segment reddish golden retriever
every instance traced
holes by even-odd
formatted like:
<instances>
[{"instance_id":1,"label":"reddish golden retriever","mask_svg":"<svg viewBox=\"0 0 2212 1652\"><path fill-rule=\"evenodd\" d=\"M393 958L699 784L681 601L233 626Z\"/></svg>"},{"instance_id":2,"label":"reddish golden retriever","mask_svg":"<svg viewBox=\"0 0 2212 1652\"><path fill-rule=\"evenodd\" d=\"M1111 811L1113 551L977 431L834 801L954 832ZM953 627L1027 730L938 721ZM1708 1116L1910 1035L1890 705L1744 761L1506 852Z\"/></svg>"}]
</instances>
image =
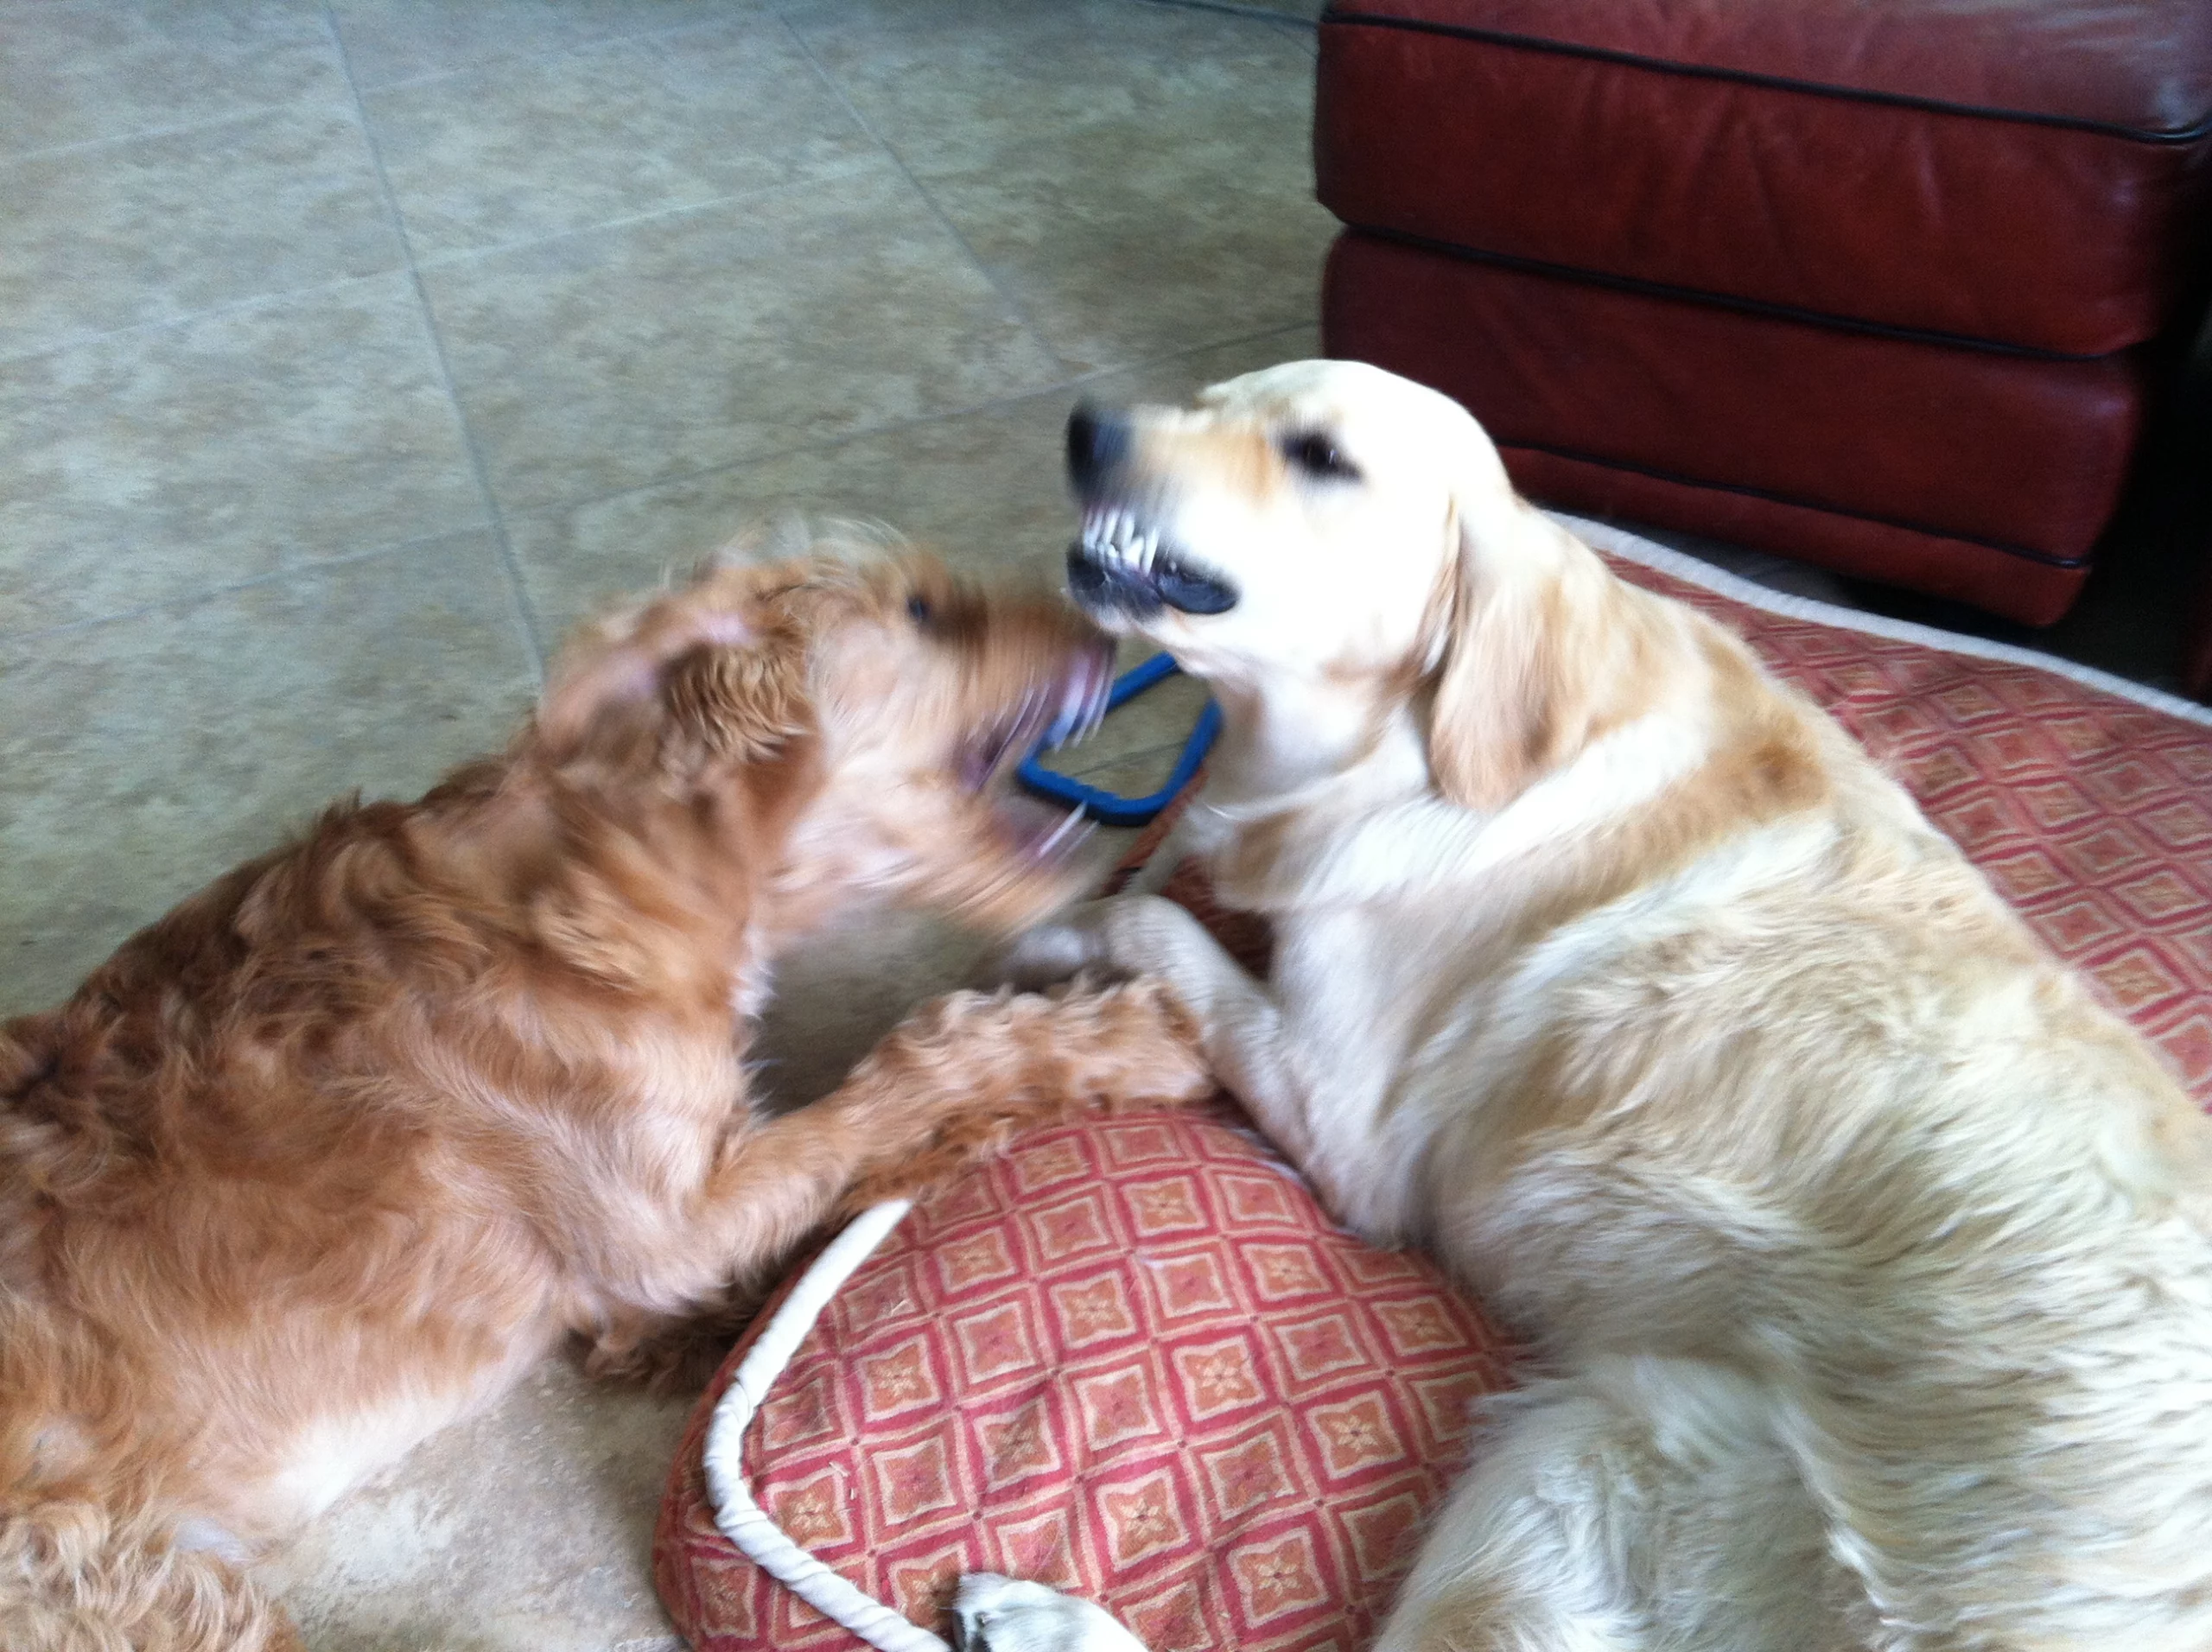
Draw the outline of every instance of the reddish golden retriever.
<instances>
[{"instance_id":1,"label":"reddish golden retriever","mask_svg":"<svg viewBox=\"0 0 2212 1652\"><path fill-rule=\"evenodd\" d=\"M919 558L852 564L820 556L772 566L722 567L593 626L559 661L539 713L504 755L464 767L418 802L334 808L301 840L233 872L126 943L62 1007L0 1026L0 1643L12 1649L289 1645L292 1630L233 1565L446 1422L491 1401L563 1337L581 1331L608 1363L632 1361L655 1331L777 1261L839 1206L921 1182L1016 1123L1089 1100L1194 1095L1208 1088L1178 1011L1148 987L1046 1000L957 995L903 1027L833 1096L776 1118L747 1109L747 1036L779 951L860 896L925 900L1012 928L1072 893L1065 836L1020 812L1000 784L1009 757L1039 735L1080 733L1101 711L1111 656L1096 633L1050 598L988 598Z\"/></svg>"}]
</instances>

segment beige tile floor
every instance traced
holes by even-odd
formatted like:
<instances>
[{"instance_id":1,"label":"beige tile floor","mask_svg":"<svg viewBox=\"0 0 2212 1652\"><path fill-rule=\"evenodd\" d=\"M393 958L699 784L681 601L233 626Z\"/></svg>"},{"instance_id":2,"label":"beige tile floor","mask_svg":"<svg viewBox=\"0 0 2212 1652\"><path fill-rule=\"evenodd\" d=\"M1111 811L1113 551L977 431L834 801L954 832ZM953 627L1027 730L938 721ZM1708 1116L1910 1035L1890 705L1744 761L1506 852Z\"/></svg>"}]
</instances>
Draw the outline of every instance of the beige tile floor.
<instances>
[{"instance_id":1,"label":"beige tile floor","mask_svg":"<svg viewBox=\"0 0 2212 1652\"><path fill-rule=\"evenodd\" d=\"M791 510L888 520L982 569L1054 556L1070 526L1057 465L1060 422L1076 397L1171 393L1314 348L1318 270L1332 225L1309 197L1313 0L0 0L0 1013L51 1001L129 931L344 790L406 794L501 735L531 701L549 647L594 602L696 557L742 523ZM588 1652L672 1645L645 1572L652 1512L686 1405L594 1387L554 1363L493 1414L446 1435L326 1518L269 1570L320 1651ZM794 1097L823 1089L904 1006L963 967L964 944L928 924L890 923L839 937L789 971L769 1040L775 1086ZM1128 784L1153 768L1192 708L1187 692L1118 724L1078 762ZM1818 576L1759 562L1753 571L1833 592Z\"/></svg>"},{"instance_id":2,"label":"beige tile floor","mask_svg":"<svg viewBox=\"0 0 2212 1652\"><path fill-rule=\"evenodd\" d=\"M1314 348L1317 274L1332 223L1311 200L1306 153L1315 0L1219 9L1104 0L0 0L0 1013L52 1001L131 930L346 789L404 795L501 737L534 696L546 651L592 604L694 560L744 523L792 510L887 520L979 569L1056 556L1071 526L1057 464L1060 423L1077 395L1168 394ZM645 1569L652 1512L686 1405L593 1386L555 1362L493 1414L447 1434L325 1519L267 1569L320 1652L424 1648L575 1652L673 1645ZM969 949L938 926L889 920L838 937L786 974L771 1081L791 1096L821 1090L916 996L959 973ZM1077 762L1127 780L1152 767L1194 708L1187 692L1122 721Z\"/></svg>"}]
</instances>

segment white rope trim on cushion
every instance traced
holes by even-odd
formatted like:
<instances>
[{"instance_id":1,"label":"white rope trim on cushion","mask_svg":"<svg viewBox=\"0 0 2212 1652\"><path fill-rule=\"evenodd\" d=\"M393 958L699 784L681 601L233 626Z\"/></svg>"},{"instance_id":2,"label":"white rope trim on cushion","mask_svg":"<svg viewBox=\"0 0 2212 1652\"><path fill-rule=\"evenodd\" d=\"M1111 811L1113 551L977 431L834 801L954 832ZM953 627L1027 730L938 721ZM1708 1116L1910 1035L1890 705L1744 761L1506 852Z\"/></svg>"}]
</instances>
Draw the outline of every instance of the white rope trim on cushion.
<instances>
[{"instance_id":1,"label":"white rope trim on cushion","mask_svg":"<svg viewBox=\"0 0 2212 1652\"><path fill-rule=\"evenodd\" d=\"M1596 547L1763 612L1961 655L2037 669L2196 724L2212 727L2212 708L2094 668L2023 647L1951 632L1927 626L1846 608L1818 600L1777 592L1694 557L1604 523L1554 511L1554 518Z\"/></svg>"},{"instance_id":2,"label":"white rope trim on cushion","mask_svg":"<svg viewBox=\"0 0 2212 1652\"><path fill-rule=\"evenodd\" d=\"M912 1206L901 1198L875 1204L853 1219L806 1269L752 1344L715 1407L707 1433L702 1457L709 1494L719 1528L743 1554L810 1605L883 1652L952 1652L946 1642L866 1594L793 1541L757 1503L746 1480L741 1462L742 1438L760 1407L828 1304L855 1271L880 1247Z\"/></svg>"}]
</instances>

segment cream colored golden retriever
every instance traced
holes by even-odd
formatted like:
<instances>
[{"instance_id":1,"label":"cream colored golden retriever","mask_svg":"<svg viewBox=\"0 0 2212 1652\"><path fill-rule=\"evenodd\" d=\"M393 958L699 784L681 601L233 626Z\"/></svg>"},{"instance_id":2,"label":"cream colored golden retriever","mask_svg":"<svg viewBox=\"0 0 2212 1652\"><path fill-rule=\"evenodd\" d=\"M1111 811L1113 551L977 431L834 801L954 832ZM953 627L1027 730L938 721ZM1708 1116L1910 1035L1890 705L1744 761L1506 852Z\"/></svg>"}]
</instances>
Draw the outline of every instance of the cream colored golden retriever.
<instances>
[{"instance_id":1,"label":"cream colored golden retriever","mask_svg":"<svg viewBox=\"0 0 2212 1652\"><path fill-rule=\"evenodd\" d=\"M1251 980L1177 908L1140 896L1032 937L1020 962L1033 978L1099 960L1173 983L1225 1080L1348 1223L1379 1243L1421 1242L1537 1344L1542 1375L1496 1410L1471 1471L1437 1518L1379 1643L1392 1652L1832 1652L1841 1648L2205 1652L2212 1638L2212 1130L2141 1040L2050 955L1961 855L1827 716L1765 674L1741 640L1685 607L1618 581L1579 540L1516 497L1484 433L1446 398L1370 368L1310 361L1220 384L1188 410L1077 414L1070 458L1085 512L1071 586L1093 615L1157 641L1213 686L1228 728L1190 829L1228 901L1268 915L1279 938L1270 979ZM963 1638L999 1652L1129 1644L1103 1613L996 1579L970 1579L960 1604Z\"/></svg>"},{"instance_id":2,"label":"cream colored golden retriever","mask_svg":"<svg viewBox=\"0 0 2212 1652\"><path fill-rule=\"evenodd\" d=\"M1008 757L1096 720L1111 669L1104 640L1050 595L989 597L916 557L853 564L816 557L719 569L593 626L559 661L538 715L504 755L462 769L418 802L335 809L302 839L231 874L127 943L64 1007L0 1025L0 1646L11 1652L241 1649L292 1644L290 1629L233 1566L444 1422L491 1401L566 1334L594 1338L601 1365L636 1363L653 1333L778 1261L832 1210L935 1176L1014 1123L1089 1100L1210 1092L1181 1016L1157 989L1046 1000L956 995L897 1032L830 1097L775 1117L747 1104L747 1039L780 950L861 897L925 899L1007 926L1033 920L1074 890L1066 836L1003 796Z\"/></svg>"}]
</instances>

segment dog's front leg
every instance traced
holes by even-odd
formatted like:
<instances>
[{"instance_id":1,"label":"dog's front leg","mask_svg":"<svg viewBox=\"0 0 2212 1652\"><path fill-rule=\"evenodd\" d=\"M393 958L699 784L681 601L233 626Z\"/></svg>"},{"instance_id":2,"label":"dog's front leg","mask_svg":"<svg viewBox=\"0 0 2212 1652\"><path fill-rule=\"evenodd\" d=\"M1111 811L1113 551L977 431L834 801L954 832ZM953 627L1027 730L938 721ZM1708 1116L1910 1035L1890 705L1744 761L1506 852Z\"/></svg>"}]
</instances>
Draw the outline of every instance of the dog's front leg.
<instances>
[{"instance_id":1,"label":"dog's front leg","mask_svg":"<svg viewBox=\"0 0 2212 1652\"><path fill-rule=\"evenodd\" d=\"M924 1006L887 1035L837 1090L805 1107L733 1134L723 1143L706 1183L653 1245L616 1245L594 1267L603 1306L585 1366L591 1374L671 1387L695 1384L711 1370L789 1255L825 1223L889 1198L913 1196L944 1180L1020 1130L1068 1119L1090 1109L1202 1102L1218 1088L1200 1053L1194 1022L1162 983L1147 981L1039 995L958 992Z\"/></svg>"},{"instance_id":2,"label":"dog's front leg","mask_svg":"<svg viewBox=\"0 0 2212 1652\"><path fill-rule=\"evenodd\" d=\"M940 1183L1020 1130L1056 1122L1090 1111L1141 1105L1180 1105L1205 1101L1220 1087L1205 1058L1196 1021L1166 982L1143 979L1104 986L1080 986L1049 995L957 993L931 1003L893 1032L828 1099L845 1121L874 1139L867 1161L839 1200L840 1210L851 1214L884 1198L911 1196Z\"/></svg>"},{"instance_id":3,"label":"dog's front leg","mask_svg":"<svg viewBox=\"0 0 2212 1652\"><path fill-rule=\"evenodd\" d=\"M1270 1140L1302 1166L1307 1164L1313 1141L1309 1109L1311 1086L1303 1077L1281 1011L1268 988L1238 964L1185 908L1158 896L1122 896L1079 907L1065 920L1034 930L1013 949L1003 966L1010 980L1033 982L1065 978L1084 969L1096 969L1164 982L1195 1020L1200 1048L1220 1083L1240 1100Z\"/></svg>"},{"instance_id":4,"label":"dog's front leg","mask_svg":"<svg viewBox=\"0 0 2212 1652\"><path fill-rule=\"evenodd\" d=\"M1047 996L957 993L924 1007L887 1035L829 1096L726 1140L703 1186L684 1207L671 1245L632 1260L643 1273L609 1282L618 1300L649 1312L678 1312L774 1268L823 1222L888 1198L911 1196L943 1180L1020 1129L1059 1121L1093 1108L1203 1101L1217 1088L1199 1050L1193 1021L1161 983L1140 982Z\"/></svg>"}]
</instances>

